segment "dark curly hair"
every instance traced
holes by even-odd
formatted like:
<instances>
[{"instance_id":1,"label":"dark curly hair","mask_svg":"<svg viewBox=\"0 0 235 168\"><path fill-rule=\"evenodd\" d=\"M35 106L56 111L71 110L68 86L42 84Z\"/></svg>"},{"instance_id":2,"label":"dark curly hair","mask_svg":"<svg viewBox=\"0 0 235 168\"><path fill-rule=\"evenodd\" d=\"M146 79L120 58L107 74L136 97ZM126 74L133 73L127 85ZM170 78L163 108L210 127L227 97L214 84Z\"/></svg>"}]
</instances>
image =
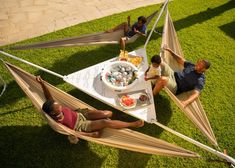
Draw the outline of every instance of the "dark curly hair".
<instances>
[{"instance_id":1,"label":"dark curly hair","mask_svg":"<svg viewBox=\"0 0 235 168\"><path fill-rule=\"evenodd\" d=\"M154 55L151 59L151 63L155 63L160 64L161 62L161 57L158 55Z\"/></svg>"},{"instance_id":2,"label":"dark curly hair","mask_svg":"<svg viewBox=\"0 0 235 168\"><path fill-rule=\"evenodd\" d=\"M42 107L43 111L50 115L50 114L53 110L53 105L55 101L53 100L48 100L45 102L44 103Z\"/></svg>"},{"instance_id":3,"label":"dark curly hair","mask_svg":"<svg viewBox=\"0 0 235 168\"><path fill-rule=\"evenodd\" d=\"M138 21L142 21L143 25L144 24L148 21L147 20L144 16L139 16L138 19Z\"/></svg>"}]
</instances>

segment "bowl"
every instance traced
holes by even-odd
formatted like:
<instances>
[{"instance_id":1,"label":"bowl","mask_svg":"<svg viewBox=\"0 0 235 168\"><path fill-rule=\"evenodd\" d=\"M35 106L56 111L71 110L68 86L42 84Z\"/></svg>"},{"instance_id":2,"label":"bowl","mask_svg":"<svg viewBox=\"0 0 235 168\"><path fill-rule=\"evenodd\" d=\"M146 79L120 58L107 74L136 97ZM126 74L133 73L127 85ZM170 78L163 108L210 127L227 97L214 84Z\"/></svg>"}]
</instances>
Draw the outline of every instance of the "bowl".
<instances>
[{"instance_id":1,"label":"bowl","mask_svg":"<svg viewBox=\"0 0 235 168\"><path fill-rule=\"evenodd\" d=\"M117 90L121 91L122 90L126 90L132 88L138 81L138 69L132 64L128 62L124 61L114 61L116 62L112 62L105 67L102 73L102 80L105 85L113 90Z\"/></svg>"}]
</instances>

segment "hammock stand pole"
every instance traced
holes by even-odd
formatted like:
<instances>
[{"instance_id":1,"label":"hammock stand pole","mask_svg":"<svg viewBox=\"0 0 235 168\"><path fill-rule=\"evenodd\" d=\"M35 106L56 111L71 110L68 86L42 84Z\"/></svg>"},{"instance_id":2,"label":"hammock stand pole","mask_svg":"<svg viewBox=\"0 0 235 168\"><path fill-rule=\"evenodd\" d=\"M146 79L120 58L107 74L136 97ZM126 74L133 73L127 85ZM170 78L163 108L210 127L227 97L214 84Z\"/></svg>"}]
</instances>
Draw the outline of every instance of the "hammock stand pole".
<instances>
[{"instance_id":1,"label":"hammock stand pole","mask_svg":"<svg viewBox=\"0 0 235 168\"><path fill-rule=\"evenodd\" d=\"M0 98L2 96L5 91L7 86L5 82L0 75L0 81L3 85L3 88L1 92L0 93Z\"/></svg>"},{"instance_id":2,"label":"hammock stand pole","mask_svg":"<svg viewBox=\"0 0 235 168\"><path fill-rule=\"evenodd\" d=\"M163 12L168 4L169 0L166 0L157 18L151 30L150 34L149 34L144 46L145 50L146 48L148 43L152 35L152 33L153 33L158 22L163 13Z\"/></svg>"},{"instance_id":3,"label":"hammock stand pole","mask_svg":"<svg viewBox=\"0 0 235 168\"><path fill-rule=\"evenodd\" d=\"M235 165L235 159L227 155L212 148L197 141L178 132L171 129L172 128L167 127L160 123L156 121L153 121L152 123L171 133L191 143L209 152L214 154L223 159L225 159L225 160L233 165Z\"/></svg>"},{"instance_id":4,"label":"hammock stand pole","mask_svg":"<svg viewBox=\"0 0 235 168\"><path fill-rule=\"evenodd\" d=\"M49 70L40 66L27 61L23 59L22 59L10 54L3 51L0 51L0 53L6 56L14 59L27 64L29 65L37 68L48 73L58 77L62 79L64 79L64 76L63 76L59 74Z\"/></svg>"}]
</instances>

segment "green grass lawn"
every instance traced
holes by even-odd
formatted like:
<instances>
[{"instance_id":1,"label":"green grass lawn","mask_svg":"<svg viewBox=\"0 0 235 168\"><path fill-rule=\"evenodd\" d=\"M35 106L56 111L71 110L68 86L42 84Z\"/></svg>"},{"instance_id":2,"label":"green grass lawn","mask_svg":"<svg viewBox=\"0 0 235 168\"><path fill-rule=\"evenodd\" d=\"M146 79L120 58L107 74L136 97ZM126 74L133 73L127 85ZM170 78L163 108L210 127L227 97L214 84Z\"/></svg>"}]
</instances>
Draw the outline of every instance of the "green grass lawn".
<instances>
[{"instance_id":1,"label":"green grass lawn","mask_svg":"<svg viewBox=\"0 0 235 168\"><path fill-rule=\"evenodd\" d=\"M146 134L162 139L198 153L204 158L199 159L183 158L176 158L144 154L117 149L80 140L78 145L73 145L68 142L66 137L55 132L49 127L33 106L29 100L18 86L4 66L0 64L1 75L8 84L7 90L0 99L0 159L1 167L115 167L123 168L130 167L204 167L209 167L214 168L229 167L222 160L211 154L159 128L155 125L145 124L144 127L137 130ZM179 37L185 57L194 62L201 58L209 59L213 64L206 74L206 86L201 95L201 100L221 149L226 148L230 156L235 157L235 141L234 86L235 44L234 40L235 34L234 28L235 8L235 2L231 0L176 0L169 3L169 10ZM119 52L119 46L92 46L51 49L43 49L19 51L10 51L9 46L0 47L0 49L27 60L63 75L68 74L116 56ZM117 14L81 24L36 38L24 41L17 44L25 44L29 43L56 39L106 30L124 21L127 15L131 15L133 19L141 15L148 15L155 10L159 8L159 4L118 14ZM207 145L212 146L206 139L184 115L170 99L166 94L162 93L155 98L156 112L159 121L167 126ZM97 100L92 98L71 86L65 83L60 79L45 73L29 66L5 57L1 55L0 57L36 75L40 75L50 83L93 106L99 109L110 109L116 114L117 118L128 121L135 119L111 108ZM147 48L148 57L158 53L160 49L161 39L160 35L154 34ZM141 38L134 43L127 46L128 52L143 46L145 39ZM163 16L158 28L161 32L163 24Z\"/></svg>"}]
</instances>

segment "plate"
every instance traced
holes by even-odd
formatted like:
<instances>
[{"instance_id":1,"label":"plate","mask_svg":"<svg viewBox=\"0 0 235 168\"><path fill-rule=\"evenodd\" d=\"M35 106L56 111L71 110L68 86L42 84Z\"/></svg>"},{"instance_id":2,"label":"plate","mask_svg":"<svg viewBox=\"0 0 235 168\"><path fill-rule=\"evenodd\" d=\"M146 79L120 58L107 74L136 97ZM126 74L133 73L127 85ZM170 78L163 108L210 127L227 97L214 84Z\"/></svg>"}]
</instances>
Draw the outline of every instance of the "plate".
<instances>
[{"instance_id":1,"label":"plate","mask_svg":"<svg viewBox=\"0 0 235 168\"><path fill-rule=\"evenodd\" d=\"M120 105L124 108L126 109L130 109L136 107L137 102L136 99L132 98L128 95L125 95L121 96L121 97L119 101Z\"/></svg>"}]
</instances>

